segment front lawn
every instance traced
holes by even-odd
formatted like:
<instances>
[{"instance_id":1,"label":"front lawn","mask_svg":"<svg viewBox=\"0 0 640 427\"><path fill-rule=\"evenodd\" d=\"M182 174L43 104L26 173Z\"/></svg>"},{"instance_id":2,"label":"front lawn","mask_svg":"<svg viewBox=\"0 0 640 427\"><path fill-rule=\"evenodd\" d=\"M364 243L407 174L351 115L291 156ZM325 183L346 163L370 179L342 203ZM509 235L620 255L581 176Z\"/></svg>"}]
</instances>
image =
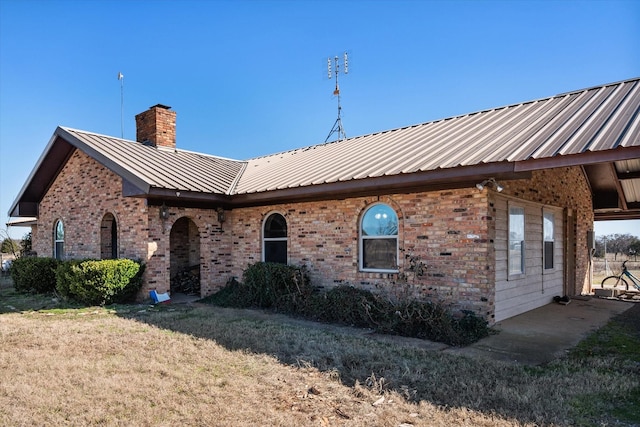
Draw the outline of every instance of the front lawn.
<instances>
[{"instance_id":1,"label":"front lawn","mask_svg":"<svg viewBox=\"0 0 640 427\"><path fill-rule=\"evenodd\" d=\"M637 330L624 327L630 320L615 321L585 341L565 359L534 368L482 361L420 348L414 340L399 338L390 345L347 328L319 328L308 322L281 322L282 317L203 305L70 307L50 296L19 294L5 282L0 288L0 425L97 425L374 426L403 426L637 425L640 421L637 409L640 371L637 351L640 341ZM627 314L640 313L640 303ZM619 351L620 342L630 350Z\"/></svg>"}]
</instances>

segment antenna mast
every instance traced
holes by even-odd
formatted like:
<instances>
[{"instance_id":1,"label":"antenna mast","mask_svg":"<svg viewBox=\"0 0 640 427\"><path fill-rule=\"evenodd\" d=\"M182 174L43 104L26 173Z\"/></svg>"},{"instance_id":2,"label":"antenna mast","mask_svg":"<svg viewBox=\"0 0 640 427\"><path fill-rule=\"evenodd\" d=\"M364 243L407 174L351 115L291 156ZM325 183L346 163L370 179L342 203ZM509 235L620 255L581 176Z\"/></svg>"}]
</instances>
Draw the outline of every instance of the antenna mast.
<instances>
[{"instance_id":1,"label":"antenna mast","mask_svg":"<svg viewBox=\"0 0 640 427\"><path fill-rule=\"evenodd\" d=\"M342 139L346 139L346 134L345 134L341 119L341 102L338 78L340 71L339 57L335 55L334 60L335 71L333 74L335 77L335 89L333 94L337 96L338 110L337 118L330 132L325 140L325 144L331 138L333 134L337 134L337 141L341 141ZM328 78L332 79L332 59L328 57L327 62ZM345 51L343 62L344 69L343 73L346 75L348 72L348 59L347 54Z\"/></svg>"},{"instance_id":2,"label":"antenna mast","mask_svg":"<svg viewBox=\"0 0 640 427\"><path fill-rule=\"evenodd\" d=\"M121 138L124 139L124 130L123 109L123 92L124 80L124 76L120 71L118 74L118 80L120 81L121 101Z\"/></svg>"}]
</instances>

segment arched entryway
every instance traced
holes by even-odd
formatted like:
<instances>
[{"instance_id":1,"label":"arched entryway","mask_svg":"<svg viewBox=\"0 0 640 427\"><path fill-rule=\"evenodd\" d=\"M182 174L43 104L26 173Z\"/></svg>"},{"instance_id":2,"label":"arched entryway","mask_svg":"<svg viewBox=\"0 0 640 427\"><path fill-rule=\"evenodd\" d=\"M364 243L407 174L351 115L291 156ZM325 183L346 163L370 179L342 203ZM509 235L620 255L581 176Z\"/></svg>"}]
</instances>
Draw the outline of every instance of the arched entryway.
<instances>
[{"instance_id":1,"label":"arched entryway","mask_svg":"<svg viewBox=\"0 0 640 427\"><path fill-rule=\"evenodd\" d=\"M200 239L197 225L189 217L182 217L173 224L170 233L170 288L172 297L175 293L191 295L200 295Z\"/></svg>"},{"instance_id":2,"label":"arched entryway","mask_svg":"<svg viewBox=\"0 0 640 427\"><path fill-rule=\"evenodd\" d=\"M100 233L101 238L100 243L100 259L118 259L118 236L116 219L112 213L108 213L102 218Z\"/></svg>"}]
</instances>

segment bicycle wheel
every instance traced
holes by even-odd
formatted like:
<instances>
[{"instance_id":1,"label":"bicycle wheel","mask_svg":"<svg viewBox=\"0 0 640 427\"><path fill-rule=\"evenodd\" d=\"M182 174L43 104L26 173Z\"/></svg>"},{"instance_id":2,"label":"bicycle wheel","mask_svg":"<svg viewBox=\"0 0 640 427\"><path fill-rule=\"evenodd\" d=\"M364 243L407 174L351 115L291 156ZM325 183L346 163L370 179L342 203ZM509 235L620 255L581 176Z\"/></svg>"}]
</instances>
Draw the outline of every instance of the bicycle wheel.
<instances>
[{"instance_id":1,"label":"bicycle wheel","mask_svg":"<svg viewBox=\"0 0 640 427\"><path fill-rule=\"evenodd\" d=\"M602 288L611 288L628 290L629 288L628 282L623 278L619 276L609 276L604 279L601 283Z\"/></svg>"}]
</instances>

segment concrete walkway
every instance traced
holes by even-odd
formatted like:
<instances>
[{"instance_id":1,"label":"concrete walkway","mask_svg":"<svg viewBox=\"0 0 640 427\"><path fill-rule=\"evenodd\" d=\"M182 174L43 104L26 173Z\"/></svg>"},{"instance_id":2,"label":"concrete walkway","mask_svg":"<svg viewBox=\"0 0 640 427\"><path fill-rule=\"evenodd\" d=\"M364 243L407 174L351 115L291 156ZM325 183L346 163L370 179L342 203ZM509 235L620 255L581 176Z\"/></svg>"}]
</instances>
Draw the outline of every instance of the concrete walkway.
<instances>
[{"instance_id":1,"label":"concrete walkway","mask_svg":"<svg viewBox=\"0 0 640 427\"><path fill-rule=\"evenodd\" d=\"M552 303L498 323L494 327L501 332L463 348L445 348L444 352L463 354L472 357L478 357L529 365L538 365L547 363L564 355L590 333L605 325L613 317L632 307L633 303L595 298L579 297L581 299L572 299L568 305Z\"/></svg>"}]
</instances>

